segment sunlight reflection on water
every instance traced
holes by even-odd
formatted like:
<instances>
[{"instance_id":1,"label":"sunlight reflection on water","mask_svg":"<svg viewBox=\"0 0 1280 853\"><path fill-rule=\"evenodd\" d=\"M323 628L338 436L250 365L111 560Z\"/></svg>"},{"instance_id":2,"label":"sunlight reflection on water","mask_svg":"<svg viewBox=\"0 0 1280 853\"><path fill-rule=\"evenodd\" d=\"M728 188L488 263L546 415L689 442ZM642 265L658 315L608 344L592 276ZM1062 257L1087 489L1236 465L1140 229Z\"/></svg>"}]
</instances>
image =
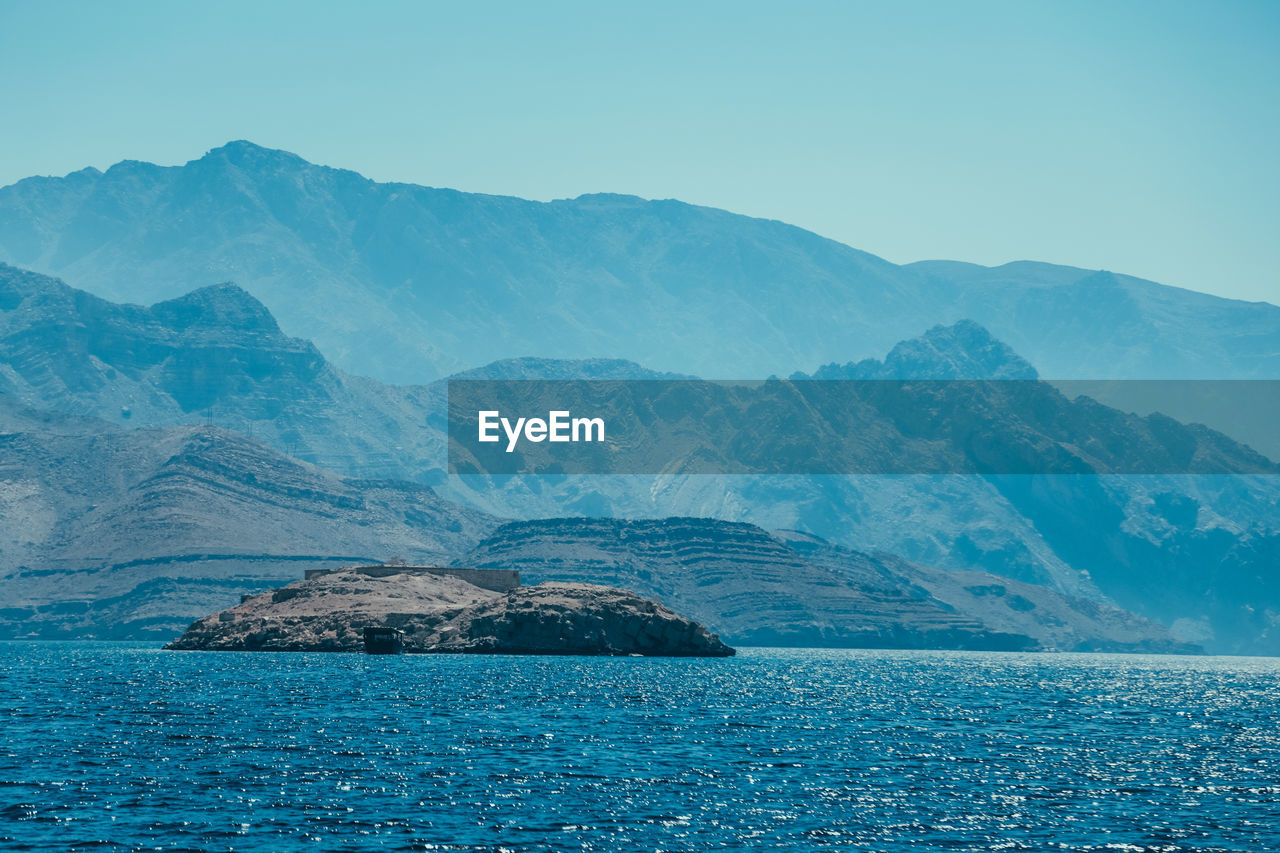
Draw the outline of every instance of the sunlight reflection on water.
<instances>
[{"instance_id":1,"label":"sunlight reflection on water","mask_svg":"<svg viewBox=\"0 0 1280 853\"><path fill-rule=\"evenodd\" d=\"M0 643L0 842L7 849L145 849L632 850L782 849L1113 850L1280 850L1280 659L982 653L746 649L732 659L547 658L164 652L146 645L98 643Z\"/></svg>"}]
</instances>

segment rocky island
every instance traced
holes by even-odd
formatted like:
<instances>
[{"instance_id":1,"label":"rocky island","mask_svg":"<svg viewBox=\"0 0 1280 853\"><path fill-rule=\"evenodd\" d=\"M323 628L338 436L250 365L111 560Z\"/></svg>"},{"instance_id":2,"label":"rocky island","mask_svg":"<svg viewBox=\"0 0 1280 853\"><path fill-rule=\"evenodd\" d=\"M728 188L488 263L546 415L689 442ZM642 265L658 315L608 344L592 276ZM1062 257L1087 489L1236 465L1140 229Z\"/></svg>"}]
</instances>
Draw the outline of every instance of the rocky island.
<instances>
[{"instance_id":1,"label":"rocky island","mask_svg":"<svg viewBox=\"0 0 1280 853\"><path fill-rule=\"evenodd\" d=\"M696 622L682 617L654 601L621 589L584 583L546 583L522 587L515 572L387 566L370 566L309 573L307 578L278 589L244 597L240 605L198 620L166 649L234 651L363 651L365 628L373 627L399 630L405 652L428 653L558 654L728 657L736 652Z\"/></svg>"}]
</instances>

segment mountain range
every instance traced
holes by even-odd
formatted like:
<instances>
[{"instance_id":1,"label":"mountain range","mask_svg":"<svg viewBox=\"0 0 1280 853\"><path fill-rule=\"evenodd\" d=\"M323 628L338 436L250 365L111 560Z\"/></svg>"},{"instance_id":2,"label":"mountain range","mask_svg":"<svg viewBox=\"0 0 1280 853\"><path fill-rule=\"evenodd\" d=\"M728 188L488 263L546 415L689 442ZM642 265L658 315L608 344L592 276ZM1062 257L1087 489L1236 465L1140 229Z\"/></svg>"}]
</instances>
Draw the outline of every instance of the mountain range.
<instances>
[{"instance_id":1,"label":"mountain range","mask_svg":"<svg viewBox=\"0 0 1280 853\"><path fill-rule=\"evenodd\" d=\"M920 566L887 554L865 554L795 532L770 533L751 525L705 519L654 520L572 519L509 523L441 499L429 488L404 482L345 479L287 457L243 436L204 425L127 429L63 414L12 407L0 396L0 514L7 522L0 543L0 637L170 639L196 618L229 607L238 597L294 581L308 569L403 559L413 562L519 569L527 581L566 580L623 586L694 614L735 641L760 644L1033 650L1194 651L1158 624L1113 606L976 571L954 573Z\"/></svg>"},{"instance_id":2,"label":"mountain range","mask_svg":"<svg viewBox=\"0 0 1280 853\"><path fill-rule=\"evenodd\" d=\"M402 558L419 562L449 562L475 544L498 524L491 517L441 499L428 487L407 482L345 478L290 458L236 433L201 425L122 430L104 422L11 406L12 398L0 394L0 590L0 636L132 638L172 638L194 619L232 604L236 596L294 580L306 569Z\"/></svg>"},{"instance_id":3,"label":"mountain range","mask_svg":"<svg viewBox=\"0 0 1280 853\"><path fill-rule=\"evenodd\" d=\"M114 304L36 273L0 267L0 389L11 404L39 410L41 421L7 431L28 433L21 454L42 459L93 457L152 429L178 436L233 435L321 465L352 482L399 480L401 490L433 488L445 499L492 519L532 519L563 515L641 518L700 516L753 524L768 530L798 529L854 551L884 551L940 570L987 572L1077 599L1109 600L1170 626L1183 638L1219 650L1260 650L1280 643L1271 625L1280 597L1272 570L1280 526L1280 495L1274 476L778 476L657 476L451 477L444 475L444 384L393 386L348 374L329 364L312 344L283 334L268 311L244 290L226 284L146 307ZM899 344L882 360L822 368L815 376L889 377L907 375L1032 377L1033 367L975 323L962 322ZM1068 413L1078 436L1136 426L1141 437L1156 423L1171 446L1194 446L1206 440L1234 448L1227 439L1168 420L1128 416L1085 401L1071 402L1043 383L1029 383L1053 409ZM462 374L468 377L672 378L625 361L526 359L502 362ZM305 553L373 557L389 552L469 554L461 539L432 552L412 543L426 531L393 533L388 527L382 536L342 540L320 535ZM67 418L82 423L77 432L100 449L43 449ZM997 431L1018 411L977 407L970 414ZM890 416L876 424L885 446L909 443ZM126 546L110 565L148 558ZM75 517L75 511L54 509L51 518ZM41 559L63 559L61 551L43 551ZM72 543L88 533L78 530L63 537ZM485 532L477 521L471 542Z\"/></svg>"},{"instance_id":4,"label":"mountain range","mask_svg":"<svg viewBox=\"0 0 1280 853\"><path fill-rule=\"evenodd\" d=\"M294 155L239 141L176 168L125 160L104 172L88 168L60 178L34 177L0 189L0 261L64 278L110 300L145 303L168 300L220 281L235 281L262 301L289 334L312 340L342 369L393 383L419 383L510 357L625 358L658 370L717 378L757 378L877 355L924 329L972 318L1051 378L1280 378L1280 306L1223 299L1113 273L1026 262L988 268L945 260L898 265L792 226L675 201L598 194L544 203L367 179L353 172L314 165Z\"/></svg>"},{"instance_id":5,"label":"mountain range","mask_svg":"<svg viewBox=\"0 0 1280 853\"><path fill-rule=\"evenodd\" d=\"M796 531L767 532L753 525L696 518L638 520L563 518L506 524L479 544L468 559L478 567L518 569L527 581L566 580L622 586L668 602L742 644L897 648L938 647L1007 650L1050 649L1133 651L1188 651L1190 646L1172 640L1161 627L1116 607L976 571L951 572L918 565L889 554L857 552Z\"/></svg>"},{"instance_id":6,"label":"mountain range","mask_svg":"<svg viewBox=\"0 0 1280 853\"><path fill-rule=\"evenodd\" d=\"M1109 408L1036 379L1274 379L1280 377L1280 307L1215 298L1118 274L1022 261L990 269L946 260L896 265L789 225L670 201L601 194L545 203L371 180L240 141L177 168L133 162L0 188L0 585L0 634L55 636L160 636L244 593L296 577L304 566L387 558L519 565L535 577L631 584L717 620L728 637L799 643L1165 649L1192 642L1212 651L1280 654L1280 485L1270 463L1238 442L1276 458L1269 408L1259 407L1241 433L1204 417L1231 437L1150 411L1199 421L1196 405ZM1088 474L1052 476L636 475L448 476L445 456L446 378L636 379L789 377L791 383L828 379L1014 379L1034 389L1019 408L950 399L935 412L980 433L1029 436L1034 453L1086 459ZM1217 476L1119 476L1090 442L1215 460ZM865 426L882 448L909 449L920 408L880 411ZM735 581L717 552L768 555ZM657 545L667 527L686 539L665 551Z\"/></svg>"}]
</instances>

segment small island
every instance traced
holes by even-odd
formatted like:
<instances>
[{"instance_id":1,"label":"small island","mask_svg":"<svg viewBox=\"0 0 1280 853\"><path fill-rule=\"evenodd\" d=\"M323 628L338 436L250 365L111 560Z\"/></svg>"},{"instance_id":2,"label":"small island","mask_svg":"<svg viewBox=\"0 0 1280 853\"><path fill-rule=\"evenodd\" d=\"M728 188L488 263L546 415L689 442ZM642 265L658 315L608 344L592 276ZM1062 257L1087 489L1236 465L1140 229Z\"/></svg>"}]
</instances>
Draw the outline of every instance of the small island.
<instances>
[{"instance_id":1,"label":"small island","mask_svg":"<svg viewBox=\"0 0 1280 853\"><path fill-rule=\"evenodd\" d=\"M180 638L164 647L171 650L364 652L367 628L382 636L394 636L397 649L410 653L472 653L561 655L732 656L736 651L700 625L655 602L625 590L583 583L545 583L522 587L517 571L383 565L308 572L304 579L275 590L244 596L240 605L195 621Z\"/></svg>"}]
</instances>

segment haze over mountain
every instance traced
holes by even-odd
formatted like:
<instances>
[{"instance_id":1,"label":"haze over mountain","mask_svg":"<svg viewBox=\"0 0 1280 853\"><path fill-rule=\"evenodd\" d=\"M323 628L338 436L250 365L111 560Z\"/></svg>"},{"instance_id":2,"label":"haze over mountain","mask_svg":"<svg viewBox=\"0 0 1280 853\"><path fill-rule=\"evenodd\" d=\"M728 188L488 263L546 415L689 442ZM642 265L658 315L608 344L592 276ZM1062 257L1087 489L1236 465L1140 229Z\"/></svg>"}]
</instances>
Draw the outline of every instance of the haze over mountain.
<instances>
[{"instance_id":1,"label":"haze over mountain","mask_svg":"<svg viewBox=\"0 0 1280 853\"><path fill-rule=\"evenodd\" d=\"M644 520L560 518L507 524L482 541L467 559L477 567L517 569L528 583L552 579L621 586L682 608L732 641L750 645L1019 649L1174 650L1180 647L1161 627L1112 606L980 572L950 572L913 564L887 553L868 554L834 546L816 537L792 531L769 533L753 525L696 518Z\"/></svg>"},{"instance_id":2,"label":"haze over mountain","mask_svg":"<svg viewBox=\"0 0 1280 853\"><path fill-rule=\"evenodd\" d=\"M189 425L209 419L352 477L413 480L435 484L442 495L500 517L523 519L568 515L650 518L701 516L756 524L766 529L801 529L846 547L887 552L952 571L978 570L1049 588L1069 596L1111 600L1159 621L1177 625L1182 636L1218 651L1280 649L1272 617L1280 611L1280 589L1273 568L1280 539L1280 491L1273 477L1010 477L686 476L444 477L444 385L398 387L348 375L328 364L311 344L284 335L264 308L240 288L219 285L149 308L110 303L34 273L0 267L0 393L37 409L57 409L100 420L80 428L64 415L8 416L15 432L101 432L108 423L120 427ZM1027 362L976 324L960 323L896 345L885 359L819 370L853 372L862 376L1030 376ZM472 377L653 378L663 376L626 361L522 359L469 372ZM1177 446L1194 446L1203 434L1168 421L1129 419L1061 398L1046 387L1038 393L1084 417L1100 411L1106 423L1161 425L1161 435ZM972 415L1004 421L1017 412L978 409ZM894 425L886 421L884 440L892 442Z\"/></svg>"},{"instance_id":3,"label":"haze over mountain","mask_svg":"<svg viewBox=\"0 0 1280 853\"><path fill-rule=\"evenodd\" d=\"M282 334L270 313L256 299L234 285L210 286L148 308L113 303L40 275L0 265L0 390L30 406L101 418L121 426L162 426L208 422L232 428L313 462L366 476L423 480L430 465L415 466L412 460L431 460L440 437L428 430L423 413L432 407L425 388L400 388L345 374L331 366L311 343Z\"/></svg>"},{"instance_id":4,"label":"haze over mountain","mask_svg":"<svg viewBox=\"0 0 1280 853\"><path fill-rule=\"evenodd\" d=\"M442 500L428 487L406 482L344 478L290 458L235 433L199 425L150 429L116 429L100 422L9 408L10 397L0 396L0 548L0 584L4 592L0 636L173 637L193 619L232 604L237 595L297 579L305 569L402 557L416 561L450 563L498 523L483 513Z\"/></svg>"},{"instance_id":5,"label":"haze over mountain","mask_svg":"<svg viewBox=\"0 0 1280 853\"><path fill-rule=\"evenodd\" d=\"M30 178L0 190L0 260L54 275L114 300L149 303L222 281L235 281L259 298L292 334L311 339L343 369L396 382L418 382L510 357L627 358L653 369L712 377L753 378L875 355L928 327L973 318L1027 358L1044 377L1211 378L1280 377L1280 307L1218 298L1110 273L1025 262L990 269L951 261L898 266L790 225L669 201L601 194L545 203L364 179L356 173L314 165L288 153L234 141L178 168L124 161L102 173L89 168L62 178Z\"/></svg>"},{"instance_id":6,"label":"haze over mountain","mask_svg":"<svg viewBox=\"0 0 1280 853\"><path fill-rule=\"evenodd\" d=\"M1161 627L1118 608L978 572L950 573L908 563L891 555L862 555L795 532L776 538L753 526L693 518L642 522L562 519L497 527L499 520L440 499L429 488L402 482L345 479L289 458L241 436L202 425L127 430L70 416L11 407L7 395L0 398L0 589L0 637L172 639L192 620L235 604L236 597L297 579L306 569L375 562L397 555L414 562L513 567L529 573L528 581L606 579L692 610L744 642L815 645L1017 649L1060 648L1160 651L1189 649Z\"/></svg>"}]
</instances>

